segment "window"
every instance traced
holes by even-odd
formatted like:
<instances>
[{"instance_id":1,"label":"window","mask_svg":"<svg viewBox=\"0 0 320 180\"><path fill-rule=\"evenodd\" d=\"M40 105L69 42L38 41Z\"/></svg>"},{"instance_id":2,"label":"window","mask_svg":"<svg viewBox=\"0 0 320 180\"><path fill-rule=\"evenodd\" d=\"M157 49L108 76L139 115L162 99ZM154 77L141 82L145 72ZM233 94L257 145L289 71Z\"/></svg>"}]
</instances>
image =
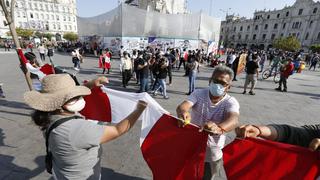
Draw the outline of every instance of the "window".
<instances>
[{"instance_id":1,"label":"window","mask_svg":"<svg viewBox=\"0 0 320 180\"><path fill-rule=\"evenodd\" d=\"M56 20L59 20L59 15L56 15Z\"/></svg>"},{"instance_id":2,"label":"window","mask_svg":"<svg viewBox=\"0 0 320 180\"><path fill-rule=\"evenodd\" d=\"M299 11L298 15L302 15L303 11L303 9L299 9Z\"/></svg>"},{"instance_id":3,"label":"window","mask_svg":"<svg viewBox=\"0 0 320 180\"><path fill-rule=\"evenodd\" d=\"M69 21L71 21L71 17L69 15L68 20Z\"/></svg>"},{"instance_id":4,"label":"window","mask_svg":"<svg viewBox=\"0 0 320 180\"><path fill-rule=\"evenodd\" d=\"M46 11L49 11L49 8L47 4L45 6Z\"/></svg>"},{"instance_id":5,"label":"window","mask_svg":"<svg viewBox=\"0 0 320 180\"><path fill-rule=\"evenodd\" d=\"M66 30L67 32L68 28L67 30L67 25L64 25L64 30Z\"/></svg>"},{"instance_id":6,"label":"window","mask_svg":"<svg viewBox=\"0 0 320 180\"><path fill-rule=\"evenodd\" d=\"M318 8L314 8L313 10L313 14L316 14L318 10Z\"/></svg>"},{"instance_id":7,"label":"window","mask_svg":"<svg viewBox=\"0 0 320 180\"><path fill-rule=\"evenodd\" d=\"M267 19L270 19L270 15L269 16L268 14Z\"/></svg>"},{"instance_id":8,"label":"window","mask_svg":"<svg viewBox=\"0 0 320 180\"><path fill-rule=\"evenodd\" d=\"M248 33L245 37L245 40L248 40L249 36Z\"/></svg>"},{"instance_id":9,"label":"window","mask_svg":"<svg viewBox=\"0 0 320 180\"><path fill-rule=\"evenodd\" d=\"M44 14L41 14L41 19L44 19Z\"/></svg>"},{"instance_id":10,"label":"window","mask_svg":"<svg viewBox=\"0 0 320 180\"><path fill-rule=\"evenodd\" d=\"M33 18L33 13L30 13L30 18Z\"/></svg>"},{"instance_id":11,"label":"window","mask_svg":"<svg viewBox=\"0 0 320 180\"><path fill-rule=\"evenodd\" d=\"M277 14L277 18L280 18L280 14Z\"/></svg>"},{"instance_id":12,"label":"window","mask_svg":"<svg viewBox=\"0 0 320 180\"><path fill-rule=\"evenodd\" d=\"M20 17L20 12L17 12L17 17Z\"/></svg>"},{"instance_id":13,"label":"window","mask_svg":"<svg viewBox=\"0 0 320 180\"><path fill-rule=\"evenodd\" d=\"M250 29L250 26L247 26L247 31L251 30Z\"/></svg>"},{"instance_id":14,"label":"window","mask_svg":"<svg viewBox=\"0 0 320 180\"><path fill-rule=\"evenodd\" d=\"M309 33L306 33L305 40L308 40L309 36Z\"/></svg>"},{"instance_id":15,"label":"window","mask_svg":"<svg viewBox=\"0 0 320 180\"><path fill-rule=\"evenodd\" d=\"M72 26L70 24L69 26L69 30L72 30Z\"/></svg>"},{"instance_id":16,"label":"window","mask_svg":"<svg viewBox=\"0 0 320 180\"><path fill-rule=\"evenodd\" d=\"M240 29L241 32L243 30L243 26L241 26Z\"/></svg>"},{"instance_id":17,"label":"window","mask_svg":"<svg viewBox=\"0 0 320 180\"><path fill-rule=\"evenodd\" d=\"M253 40L256 40L256 34L253 35ZM320 33L319 32L319 34L320 34Z\"/></svg>"},{"instance_id":18,"label":"window","mask_svg":"<svg viewBox=\"0 0 320 180\"><path fill-rule=\"evenodd\" d=\"M258 25L256 25L255 28L255 30L258 30Z\"/></svg>"},{"instance_id":19,"label":"window","mask_svg":"<svg viewBox=\"0 0 320 180\"><path fill-rule=\"evenodd\" d=\"M47 24L46 23L45 28L48 32L49 28L49 25Z\"/></svg>"},{"instance_id":20,"label":"window","mask_svg":"<svg viewBox=\"0 0 320 180\"><path fill-rule=\"evenodd\" d=\"M311 28L313 24L313 21L310 21L309 26Z\"/></svg>"},{"instance_id":21,"label":"window","mask_svg":"<svg viewBox=\"0 0 320 180\"><path fill-rule=\"evenodd\" d=\"M36 3L34 3L34 8L37 9L38 9L38 7Z\"/></svg>"},{"instance_id":22,"label":"window","mask_svg":"<svg viewBox=\"0 0 320 180\"><path fill-rule=\"evenodd\" d=\"M26 16L26 12L22 12L23 18L26 18L27 14Z\"/></svg>"},{"instance_id":23,"label":"window","mask_svg":"<svg viewBox=\"0 0 320 180\"><path fill-rule=\"evenodd\" d=\"M56 29L56 25L54 23L53 25L53 29Z\"/></svg>"},{"instance_id":24,"label":"window","mask_svg":"<svg viewBox=\"0 0 320 180\"><path fill-rule=\"evenodd\" d=\"M74 23L76 20L75 16L73 19ZM227 29L227 31L228 31L228 30Z\"/></svg>"},{"instance_id":25,"label":"window","mask_svg":"<svg viewBox=\"0 0 320 180\"><path fill-rule=\"evenodd\" d=\"M264 29L267 30L268 28L268 24L265 24Z\"/></svg>"},{"instance_id":26,"label":"window","mask_svg":"<svg viewBox=\"0 0 320 180\"><path fill-rule=\"evenodd\" d=\"M33 9L32 4L30 3L28 3L29 8L32 9Z\"/></svg>"},{"instance_id":27,"label":"window","mask_svg":"<svg viewBox=\"0 0 320 180\"><path fill-rule=\"evenodd\" d=\"M63 16L63 21L66 21L66 16Z\"/></svg>"},{"instance_id":28,"label":"window","mask_svg":"<svg viewBox=\"0 0 320 180\"><path fill-rule=\"evenodd\" d=\"M271 35L271 40L274 40L276 35L274 34Z\"/></svg>"},{"instance_id":29,"label":"window","mask_svg":"<svg viewBox=\"0 0 320 180\"><path fill-rule=\"evenodd\" d=\"M320 40L320 33L319 31L317 38L317 40Z\"/></svg>"},{"instance_id":30,"label":"window","mask_svg":"<svg viewBox=\"0 0 320 180\"><path fill-rule=\"evenodd\" d=\"M274 24L274 29L278 29L278 24L276 24L278 23Z\"/></svg>"},{"instance_id":31,"label":"window","mask_svg":"<svg viewBox=\"0 0 320 180\"><path fill-rule=\"evenodd\" d=\"M286 27L286 23L283 24L283 29L287 28Z\"/></svg>"},{"instance_id":32,"label":"window","mask_svg":"<svg viewBox=\"0 0 320 180\"><path fill-rule=\"evenodd\" d=\"M286 17L290 16L289 15L289 12L286 12Z\"/></svg>"},{"instance_id":33,"label":"window","mask_svg":"<svg viewBox=\"0 0 320 180\"><path fill-rule=\"evenodd\" d=\"M39 17L38 13L35 13L35 18L38 19L39 19Z\"/></svg>"},{"instance_id":34,"label":"window","mask_svg":"<svg viewBox=\"0 0 320 180\"><path fill-rule=\"evenodd\" d=\"M223 30L225 29L221 28L221 32L225 31Z\"/></svg>"},{"instance_id":35,"label":"window","mask_svg":"<svg viewBox=\"0 0 320 180\"><path fill-rule=\"evenodd\" d=\"M238 39L241 40L241 35L240 36L239 34Z\"/></svg>"},{"instance_id":36,"label":"window","mask_svg":"<svg viewBox=\"0 0 320 180\"><path fill-rule=\"evenodd\" d=\"M266 38L266 34L263 34L262 39L265 40Z\"/></svg>"},{"instance_id":37,"label":"window","mask_svg":"<svg viewBox=\"0 0 320 180\"><path fill-rule=\"evenodd\" d=\"M236 27L234 27L233 31L236 32Z\"/></svg>"},{"instance_id":38,"label":"window","mask_svg":"<svg viewBox=\"0 0 320 180\"><path fill-rule=\"evenodd\" d=\"M40 10L43 10L43 5L41 4L39 4Z\"/></svg>"},{"instance_id":39,"label":"window","mask_svg":"<svg viewBox=\"0 0 320 180\"><path fill-rule=\"evenodd\" d=\"M54 15L51 15L51 19L54 20Z\"/></svg>"},{"instance_id":40,"label":"window","mask_svg":"<svg viewBox=\"0 0 320 180\"><path fill-rule=\"evenodd\" d=\"M281 33L280 37L283 37L284 35L285 34Z\"/></svg>"}]
</instances>

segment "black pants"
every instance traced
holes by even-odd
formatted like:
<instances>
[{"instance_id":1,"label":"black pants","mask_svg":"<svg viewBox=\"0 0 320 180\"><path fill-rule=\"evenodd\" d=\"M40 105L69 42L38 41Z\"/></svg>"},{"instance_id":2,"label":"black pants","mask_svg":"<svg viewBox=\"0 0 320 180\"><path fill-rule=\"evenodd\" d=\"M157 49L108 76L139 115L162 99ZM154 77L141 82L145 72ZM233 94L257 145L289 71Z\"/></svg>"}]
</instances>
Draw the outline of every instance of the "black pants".
<instances>
[{"instance_id":1,"label":"black pants","mask_svg":"<svg viewBox=\"0 0 320 180\"><path fill-rule=\"evenodd\" d=\"M124 70L122 73L122 83L124 87L128 86L128 82L130 81L131 77L131 70Z\"/></svg>"},{"instance_id":2,"label":"black pants","mask_svg":"<svg viewBox=\"0 0 320 180\"><path fill-rule=\"evenodd\" d=\"M103 70L102 74L104 74L106 69L107 68L103 68ZM110 69L107 69L107 74L111 73L110 72Z\"/></svg>"},{"instance_id":3,"label":"black pants","mask_svg":"<svg viewBox=\"0 0 320 180\"><path fill-rule=\"evenodd\" d=\"M313 66L314 69L313 70L315 71L317 63L312 63L309 69L310 70L311 70Z\"/></svg>"},{"instance_id":4,"label":"black pants","mask_svg":"<svg viewBox=\"0 0 320 180\"><path fill-rule=\"evenodd\" d=\"M184 59L181 58L180 61L178 68L178 71L183 63L184 70L185 68L186 70L186 65Z\"/></svg>"},{"instance_id":5,"label":"black pants","mask_svg":"<svg viewBox=\"0 0 320 180\"><path fill-rule=\"evenodd\" d=\"M168 68L168 72L169 80L169 84L173 83L172 82L172 70L171 66L169 67Z\"/></svg>"},{"instance_id":6,"label":"black pants","mask_svg":"<svg viewBox=\"0 0 320 180\"><path fill-rule=\"evenodd\" d=\"M283 84L284 89L287 90L287 80L288 78L282 75L280 77L279 85L279 89L283 88L282 87Z\"/></svg>"},{"instance_id":7,"label":"black pants","mask_svg":"<svg viewBox=\"0 0 320 180\"><path fill-rule=\"evenodd\" d=\"M43 61L45 61L45 54L44 53L40 53L40 59Z\"/></svg>"}]
</instances>

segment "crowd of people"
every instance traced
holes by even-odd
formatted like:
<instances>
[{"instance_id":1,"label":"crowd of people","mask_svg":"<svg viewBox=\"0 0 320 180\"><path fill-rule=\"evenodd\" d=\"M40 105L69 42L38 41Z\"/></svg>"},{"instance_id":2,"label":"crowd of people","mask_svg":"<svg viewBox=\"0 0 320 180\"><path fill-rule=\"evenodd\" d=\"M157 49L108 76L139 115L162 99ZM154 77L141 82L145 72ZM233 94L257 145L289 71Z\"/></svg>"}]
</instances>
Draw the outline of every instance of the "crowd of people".
<instances>
[{"instance_id":1,"label":"crowd of people","mask_svg":"<svg viewBox=\"0 0 320 180\"><path fill-rule=\"evenodd\" d=\"M304 64L310 65L310 69L315 68L320 59L317 53L305 55L301 53L294 53L278 51L238 50L231 49L227 50L225 59L211 53L207 54L204 50L192 50L172 48L167 48L165 51L148 47L143 50L135 50L131 52L120 50L120 69L123 87L128 88L130 79L134 79L139 86L138 93L148 92L155 96L160 93L164 99L168 99L167 86L174 84L173 71L180 71L182 65L184 70L184 76L188 78L188 98L177 106L176 112L178 117L184 121L177 124L182 128L190 122L199 126L210 134L207 145L205 172L204 179L213 179L223 165L222 157L223 157L222 149L225 145L226 133L235 130L238 137L258 137L308 147L312 150L317 150L320 146L320 125L306 126L299 128L286 125L249 125L239 126L240 105L236 98L228 94L233 81L237 81L237 74L243 69L246 73L243 95L247 93L247 86L251 83L249 94L254 96L258 78L265 71L271 74L275 71L280 73L279 85L275 90L287 92L287 80L293 73L302 72ZM106 126L87 121L77 115L85 106L84 96L88 95L94 86L100 86L108 81L104 76L97 79L87 82L82 86L76 86L75 80L67 75L47 75L40 81L40 86L33 91L26 93L24 97L28 105L35 109L31 119L46 132L47 152L51 157L49 167L55 179L100 179L100 164L101 152L100 145L118 137L127 132L135 123L147 106L146 102L140 101L134 111L120 123L114 126ZM196 89L195 82L202 66L214 66L212 74L209 78L208 87L203 89ZM102 49L99 59L99 66L102 70L102 74L109 74L112 66L113 52L108 49ZM79 71L82 57L80 48L75 48L71 52L75 70ZM34 68L40 68L39 64L35 54L30 51L24 54ZM45 47L41 44L38 49L42 61L45 61L45 53L49 56ZM269 61L270 71L264 69ZM4 95L0 87L0 94Z\"/></svg>"}]
</instances>

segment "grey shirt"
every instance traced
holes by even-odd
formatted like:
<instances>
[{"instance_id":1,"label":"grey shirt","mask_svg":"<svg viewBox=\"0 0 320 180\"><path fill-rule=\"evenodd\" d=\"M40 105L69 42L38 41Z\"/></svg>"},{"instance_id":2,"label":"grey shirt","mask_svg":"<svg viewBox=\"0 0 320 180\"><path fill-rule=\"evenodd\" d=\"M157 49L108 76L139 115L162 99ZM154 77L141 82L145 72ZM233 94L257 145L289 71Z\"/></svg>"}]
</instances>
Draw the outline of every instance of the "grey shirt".
<instances>
[{"instance_id":1,"label":"grey shirt","mask_svg":"<svg viewBox=\"0 0 320 180\"><path fill-rule=\"evenodd\" d=\"M320 124L318 125L314 125L299 127L295 127L287 125L279 125L271 124L273 125L268 125L275 128L278 134L278 136L277 141L290 144L306 147L308 147L312 140L316 138L320 138Z\"/></svg>"},{"instance_id":2,"label":"grey shirt","mask_svg":"<svg viewBox=\"0 0 320 180\"><path fill-rule=\"evenodd\" d=\"M104 130L104 126L98 124L93 122L82 119L73 119L62 124L53 130L50 135L49 140L49 148L52 153L53 157L53 173L56 179L62 180L65 179L75 179L79 180L84 179L100 179L101 169L100 164L100 160L102 151L100 147L100 140L103 134ZM61 118L65 118L65 116L51 116L52 123Z\"/></svg>"}]
</instances>

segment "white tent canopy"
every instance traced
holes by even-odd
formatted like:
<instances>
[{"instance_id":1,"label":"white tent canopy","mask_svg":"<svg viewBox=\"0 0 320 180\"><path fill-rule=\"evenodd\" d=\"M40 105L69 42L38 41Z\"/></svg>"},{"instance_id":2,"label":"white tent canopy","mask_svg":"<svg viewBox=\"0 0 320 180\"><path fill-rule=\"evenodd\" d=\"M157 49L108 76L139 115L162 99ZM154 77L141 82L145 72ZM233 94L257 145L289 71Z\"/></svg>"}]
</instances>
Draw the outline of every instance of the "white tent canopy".
<instances>
[{"instance_id":1,"label":"white tent canopy","mask_svg":"<svg viewBox=\"0 0 320 180\"><path fill-rule=\"evenodd\" d=\"M190 14L164 14L156 12L149 12L145 10L123 4L120 5L120 6L104 14L93 17L87 18L78 17L78 22L79 36L91 36L95 35L103 37L156 37L176 39L197 39L219 42L220 20L206 15L202 13Z\"/></svg>"}]
</instances>

